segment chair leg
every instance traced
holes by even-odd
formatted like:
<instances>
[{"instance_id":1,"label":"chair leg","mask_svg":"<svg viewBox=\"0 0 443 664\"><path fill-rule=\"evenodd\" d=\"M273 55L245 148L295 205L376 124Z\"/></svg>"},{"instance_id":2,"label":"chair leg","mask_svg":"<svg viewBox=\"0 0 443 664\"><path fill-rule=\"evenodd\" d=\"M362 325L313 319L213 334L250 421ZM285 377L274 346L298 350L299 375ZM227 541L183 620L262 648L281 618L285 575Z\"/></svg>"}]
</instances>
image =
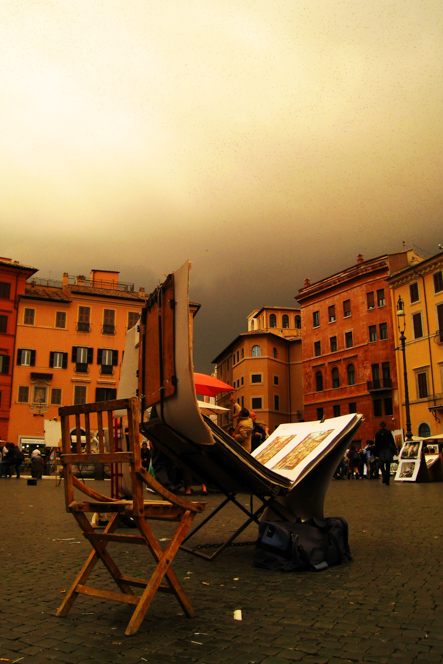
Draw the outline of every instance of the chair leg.
<instances>
[{"instance_id":1,"label":"chair leg","mask_svg":"<svg viewBox=\"0 0 443 664\"><path fill-rule=\"evenodd\" d=\"M118 586L124 593L134 595L132 590L129 585L119 579L121 574L118 568L106 550L105 550L107 543L97 542L90 542L94 549L88 557L61 605L56 612L56 616L66 616L80 592L77 591L78 586L84 585L98 561L102 560L108 570ZM83 532L95 532L84 513L74 513L74 516L79 524ZM111 533L115 531L120 521L119 514L115 513L111 518L104 532Z\"/></svg>"},{"instance_id":2,"label":"chair leg","mask_svg":"<svg viewBox=\"0 0 443 664\"><path fill-rule=\"evenodd\" d=\"M171 589L188 617L194 617L193 609L175 574L170 567L171 563L181 544L196 514L186 511L183 516L173 536L164 551L158 543L145 519L141 517L135 517L136 523L141 533L145 538L150 549L157 562L157 566L152 575L141 597L125 632L128 637L136 633L159 587L162 580L165 575Z\"/></svg>"}]
</instances>

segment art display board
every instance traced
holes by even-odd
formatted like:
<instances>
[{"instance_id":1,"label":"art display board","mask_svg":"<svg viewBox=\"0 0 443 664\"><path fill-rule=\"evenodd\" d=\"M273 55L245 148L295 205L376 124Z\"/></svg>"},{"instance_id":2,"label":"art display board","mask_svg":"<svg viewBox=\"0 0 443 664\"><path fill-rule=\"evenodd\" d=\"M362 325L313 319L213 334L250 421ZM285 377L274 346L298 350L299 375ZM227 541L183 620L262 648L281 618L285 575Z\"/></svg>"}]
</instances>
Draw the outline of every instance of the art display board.
<instances>
[{"instance_id":1,"label":"art display board","mask_svg":"<svg viewBox=\"0 0 443 664\"><path fill-rule=\"evenodd\" d=\"M61 440L62 436L61 427L61 421L48 420L44 419L44 440L46 447L61 447Z\"/></svg>"},{"instance_id":2,"label":"art display board","mask_svg":"<svg viewBox=\"0 0 443 664\"><path fill-rule=\"evenodd\" d=\"M422 481L426 482L431 480L428 470L424 452L423 451L423 440L414 440L412 441L406 441L401 450L398 463L398 468L395 477L395 481L407 481L411 482Z\"/></svg>"}]
</instances>

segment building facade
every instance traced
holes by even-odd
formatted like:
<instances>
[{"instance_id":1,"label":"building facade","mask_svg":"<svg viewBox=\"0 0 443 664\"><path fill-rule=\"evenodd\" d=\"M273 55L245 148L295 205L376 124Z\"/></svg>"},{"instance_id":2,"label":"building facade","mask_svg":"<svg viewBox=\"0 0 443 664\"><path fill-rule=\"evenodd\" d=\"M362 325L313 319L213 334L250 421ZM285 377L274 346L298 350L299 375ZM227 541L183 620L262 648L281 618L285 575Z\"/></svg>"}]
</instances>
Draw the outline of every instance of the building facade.
<instances>
[{"instance_id":1,"label":"building facade","mask_svg":"<svg viewBox=\"0 0 443 664\"><path fill-rule=\"evenodd\" d=\"M15 352L16 329L19 301L19 297L25 292L26 280L38 271L34 268L23 265L18 262L8 258L0 258L0 440L7 440L9 419L10 415L13 363Z\"/></svg>"},{"instance_id":2,"label":"building facade","mask_svg":"<svg viewBox=\"0 0 443 664\"><path fill-rule=\"evenodd\" d=\"M392 299L398 309L399 296L403 305L404 318L402 322L397 316L399 322L404 325L406 363L412 435L422 437L426 437L443 433L443 253L442 252L417 264L409 266L391 275L387 280L392 292ZM397 370L399 377L399 395L403 428L406 430L405 390L403 352L397 352ZM395 329L396 346L400 347L400 331L396 324Z\"/></svg>"},{"instance_id":3,"label":"building facade","mask_svg":"<svg viewBox=\"0 0 443 664\"><path fill-rule=\"evenodd\" d=\"M235 388L234 396L240 405L256 413L258 423L268 426L271 432L281 423L301 421L303 417L302 371L301 356L301 319L299 309L293 308L265 307L248 315L248 332L241 334L224 349L213 361L217 377ZM219 416L219 425L226 429L232 422L231 412ZM230 408L229 394L223 394L217 399L217 405Z\"/></svg>"},{"instance_id":4,"label":"building facade","mask_svg":"<svg viewBox=\"0 0 443 664\"><path fill-rule=\"evenodd\" d=\"M18 444L43 442L44 434L44 419L58 420L58 408L64 405L79 404L115 398L126 337L126 330L136 324L145 301L145 289L135 292L132 284L119 283L118 272L92 270L89 280L82 276L70 277L65 272L61 283L35 279L28 283L18 302L17 321L8 440Z\"/></svg>"},{"instance_id":5,"label":"building facade","mask_svg":"<svg viewBox=\"0 0 443 664\"><path fill-rule=\"evenodd\" d=\"M302 315L304 406L306 421L338 416L352 412L358 412L364 414L364 421L358 433L358 442L373 439L381 421L385 420L389 429L400 429L398 385L392 300L387 278L391 273L405 266L418 263L423 259L413 251L406 251L396 254L386 255L365 261L360 253L357 259L357 264L339 273L312 284L307 280L297 296Z\"/></svg>"}]
</instances>

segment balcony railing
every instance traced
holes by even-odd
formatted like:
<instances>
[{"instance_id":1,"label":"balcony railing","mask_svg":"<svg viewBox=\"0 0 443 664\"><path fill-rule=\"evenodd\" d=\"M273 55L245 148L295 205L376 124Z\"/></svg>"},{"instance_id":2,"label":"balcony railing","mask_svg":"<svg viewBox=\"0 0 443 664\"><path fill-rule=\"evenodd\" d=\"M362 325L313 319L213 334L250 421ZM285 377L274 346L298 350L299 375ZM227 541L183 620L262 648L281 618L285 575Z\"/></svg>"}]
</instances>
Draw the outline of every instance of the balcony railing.
<instances>
[{"instance_id":1,"label":"balcony railing","mask_svg":"<svg viewBox=\"0 0 443 664\"><path fill-rule=\"evenodd\" d=\"M379 391L386 390L392 390L392 378L381 378L370 381L367 381L367 388L369 392Z\"/></svg>"}]
</instances>

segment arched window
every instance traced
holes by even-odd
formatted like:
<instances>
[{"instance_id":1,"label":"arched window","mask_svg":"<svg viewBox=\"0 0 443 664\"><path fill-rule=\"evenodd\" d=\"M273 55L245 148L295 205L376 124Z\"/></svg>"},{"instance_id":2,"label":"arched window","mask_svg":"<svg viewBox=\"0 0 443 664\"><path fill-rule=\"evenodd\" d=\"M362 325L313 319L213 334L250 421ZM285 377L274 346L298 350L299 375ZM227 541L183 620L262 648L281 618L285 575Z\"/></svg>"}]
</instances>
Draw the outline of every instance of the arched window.
<instances>
[{"instance_id":1,"label":"arched window","mask_svg":"<svg viewBox=\"0 0 443 664\"><path fill-rule=\"evenodd\" d=\"M273 349L273 357L276 358L277 358L278 354L277 349L275 346Z\"/></svg>"},{"instance_id":2,"label":"arched window","mask_svg":"<svg viewBox=\"0 0 443 664\"><path fill-rule=\"evenodd\" d=\"M288 315L283 315L282 318L282 327L285 328L289 328L289 319Z\"/></svg>"},{"instance_id":3,"label":"arched window","mask_svg":"<svg viewBox=\"0 0 443 664\"><path fill-rule=\"evenodd\" d=\"M349 364L347 367L347 373L348 385L354 385L355 383L355 369L353 364Z\"/></svg>"},{"instance_id":4,"label":"arched window","mask_svg":"<svg viewBox=\"0 0 443 664\"><path fill-rule=\"evenodd\" d=\"M301 329L301 319L300 315L296 315L295 318L295 328L297 329Z\"/></svg>"},{"instance_id":5,"label":"arched window","mask_svg":"<svg viewBox=\"0 0 443 664\"><path fill-rule=\"evenodd\" d=\"M255 357L261 356L261 349L259 345L254 345L252 348L252 356Z\"/></svg>"},{"instance_id":6,"label":"arched window","mask_svg":"<svg viewBox=\"0 0 443 664\"><path fill-rule=\"evenodd\" d=\"M419 437L426 438L430 437L431 435L431 431L429 425L426 423L421 423L419 427L418 432Z\"/></svg>"},{"instance_id":7,"label":"arched window","mask_svg":"<svg viewBox=\"0 0 443 664\"><path fill-rule=\"evenodd\" d=\"M315 375L316 387L316 391L318 392L323 391L323 378L322 373L321 371L317 371Z\"/></svg>"},{"instance_id":8,"label":"arched window","mask_svg":"<svg viewBox=\"0 0 443 664\"><path fill-rule=\"evenodd\" d=\"M332 387L335 389L339 387L340 387L339 372L337 367L334 367L332 370L331 374L332 378Z\"/></svg>"},{"instance_id":9,"label":"arched window","mask_svg":"<svg viewBox=\"0 0 443 664\"><path fill-rule=\"evenodd\" d=\"M271 328L275 328L277 325L276 315L274 314L270 314L270 326Z\"/></svg>"}]
</instances>

